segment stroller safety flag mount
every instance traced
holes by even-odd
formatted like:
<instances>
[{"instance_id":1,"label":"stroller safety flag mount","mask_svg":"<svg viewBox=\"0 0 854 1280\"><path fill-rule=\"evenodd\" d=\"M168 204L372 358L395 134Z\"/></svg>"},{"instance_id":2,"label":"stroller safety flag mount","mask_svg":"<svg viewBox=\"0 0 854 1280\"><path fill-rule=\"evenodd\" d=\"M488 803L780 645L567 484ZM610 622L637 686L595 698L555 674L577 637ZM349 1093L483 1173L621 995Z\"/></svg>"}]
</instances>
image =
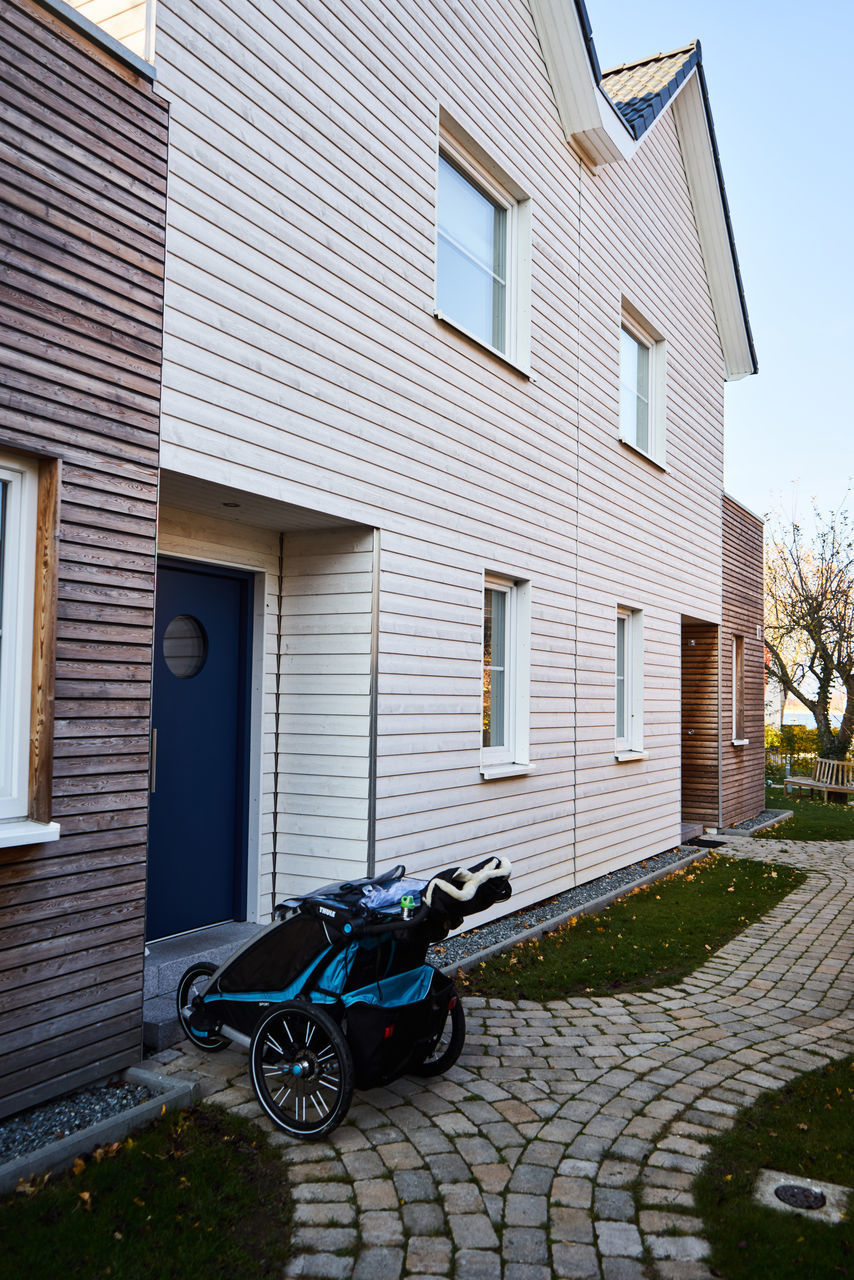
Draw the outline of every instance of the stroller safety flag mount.
<instances>
[{"instance_id":1,"label":"stroller safety flag mount","mask_svg":"<svg viewBox=\"0 0 854 1280\"><path fill-rule=\"evenodd\" d=\"M234 1043L249 1050L251 1079L261 1107L278 1127L303 1139L320 1139L342 1122L348 1112L354 1087L371 1088L408 1073L424 1077L441 1074L457 1061L466 1039L463 1007L452 980L426 961L427 947L460 926L465 918L510 897L510 862L492 856L468 869L453 867L425 882L407 879L402 865L379 877L330 885L276 905L274 922L239 949L223 966L195 963L183 975L177 991L178 1018L186 1035L200 1049L214 1053Z\"/></svg>"}]
</instances>

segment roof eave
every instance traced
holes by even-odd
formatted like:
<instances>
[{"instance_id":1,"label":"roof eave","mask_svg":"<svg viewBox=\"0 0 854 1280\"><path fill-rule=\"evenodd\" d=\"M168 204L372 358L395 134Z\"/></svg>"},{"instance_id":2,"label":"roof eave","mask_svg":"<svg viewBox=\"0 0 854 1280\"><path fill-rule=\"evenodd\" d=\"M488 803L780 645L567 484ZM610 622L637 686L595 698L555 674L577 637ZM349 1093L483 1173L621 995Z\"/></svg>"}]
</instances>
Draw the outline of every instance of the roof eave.
<instances>
[{"instance_id":1,"label":"roof eave","mask_svg":"<svg viewBox=\"0 0 854 1280\"><path fill-rule=\"evenodd\" d=\"M678 133L722 349L726 379L733 382L757 372L758 366L746 304L703 70L700 63L671 104Z\"/></svg>"},{"instance_id":2,"label":"roof eave","mask_svg":"<svg viewBox=\"0 0 854 1280\"><path fill-rule=\"evenodd\" d=\"M633 154L636 144L633 134L599 85L599 71L583 0L571 4L564 0L531 0L532 13L554 93L560 119L567 140L578 147L593 167L627 160Z\"/></svg>"}]
</instances>

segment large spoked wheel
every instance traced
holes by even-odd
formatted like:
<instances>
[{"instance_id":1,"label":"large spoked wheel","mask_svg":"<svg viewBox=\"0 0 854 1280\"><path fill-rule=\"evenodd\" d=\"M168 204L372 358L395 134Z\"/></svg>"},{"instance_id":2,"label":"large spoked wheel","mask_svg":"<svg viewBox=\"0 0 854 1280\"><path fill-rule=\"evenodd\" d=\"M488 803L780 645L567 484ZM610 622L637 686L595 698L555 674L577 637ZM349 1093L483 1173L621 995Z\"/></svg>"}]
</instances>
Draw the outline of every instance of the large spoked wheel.
<instances>
[{"instance_id":1,"label":"large spoked wheel","mask_svg":"<svg viewBox=\"0 0 854 1280\"><path fill-rule=\"evenodd\" d=\"M433 1077L441 1074L453 1066L461 1054L465 1041L465 1016L461 1000L458 996L454 996L441 1033L431 1051L419 1062L412 1067L412 1073L420 1077Z\"/></svg>"},{"instance_id":2,"label":"large spoked wheel","mask_svg":"<svg viewBox=\"0 0 854 1280\"><path fill-rule=\"evenodd\" d=\"M217 1052L229 1047L231 1040L213 1031L206 1033L196 1030L190 1023L194 997L204 993L207 988L210 977L216 972L216 966L209 962L198 962L187 969L180 981L177 992L177 1013L182 1030L195 1046L207 1052Z\"/></svg>"},{"instance_id":3,"label":"large spoked wheel","mask_svg":"<svg viewBox=\"0 0 854 1280\"><path fill-rule=\"evenodd\" d=\"M250 1068L253 1085L261 1106L276 1125L288 1133L306 1139L321 1138L333 1130L347 1115L353 1094L353 1062L345 1037L333 1019L319 1007L300 1001L292 1001L279 1005L259 1022L253 1035L250 1051Z\"/></svg>"}]
</instances>

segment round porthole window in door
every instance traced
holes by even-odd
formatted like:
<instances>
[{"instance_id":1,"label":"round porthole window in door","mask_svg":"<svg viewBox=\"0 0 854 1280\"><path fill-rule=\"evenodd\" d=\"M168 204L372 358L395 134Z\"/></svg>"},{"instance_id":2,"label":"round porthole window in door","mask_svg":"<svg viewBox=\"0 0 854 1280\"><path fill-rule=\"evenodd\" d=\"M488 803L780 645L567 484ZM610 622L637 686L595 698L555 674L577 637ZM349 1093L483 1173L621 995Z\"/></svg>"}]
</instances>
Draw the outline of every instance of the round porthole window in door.
<instances>
[{"instance_id":1,"label":"round porthole window in door","mask_svg":"<svg viewBox=\"0 0 854 1280\"><path fill-rule=\"evenodd\" d=\"M195 676L203 669L208 653L208 641L206 631L199 620L188 614L181 614L173 618L166 628L163 639L163 657L169 671L179 679L189 679Z\"/></svg>"}]
</instances>

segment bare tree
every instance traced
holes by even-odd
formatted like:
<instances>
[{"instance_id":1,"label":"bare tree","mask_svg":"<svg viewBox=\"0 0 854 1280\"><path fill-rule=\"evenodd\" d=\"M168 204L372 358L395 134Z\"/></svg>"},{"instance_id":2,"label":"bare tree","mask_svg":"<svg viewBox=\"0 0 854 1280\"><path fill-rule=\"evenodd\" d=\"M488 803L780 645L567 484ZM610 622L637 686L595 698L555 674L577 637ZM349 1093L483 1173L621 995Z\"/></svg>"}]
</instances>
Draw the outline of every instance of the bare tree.
<instances>
[{"instance_id":1,"label":"bare tree","mask_svg":"<svg viewBox=\"0 0 854 1280\"><path fill-rule=\"evenodd\" d=\"M768 676L811 711L818 729L821 757L832 759L846 759L854 737L854 528L845 508L828 516L816 512L816 531L809 539L795 522L771 534L766 549L766 615L765 632ZM844 710L840 726L835 731L831 719L831 700L837 691L844 694Z\"/></svg>"}]
</instances>

